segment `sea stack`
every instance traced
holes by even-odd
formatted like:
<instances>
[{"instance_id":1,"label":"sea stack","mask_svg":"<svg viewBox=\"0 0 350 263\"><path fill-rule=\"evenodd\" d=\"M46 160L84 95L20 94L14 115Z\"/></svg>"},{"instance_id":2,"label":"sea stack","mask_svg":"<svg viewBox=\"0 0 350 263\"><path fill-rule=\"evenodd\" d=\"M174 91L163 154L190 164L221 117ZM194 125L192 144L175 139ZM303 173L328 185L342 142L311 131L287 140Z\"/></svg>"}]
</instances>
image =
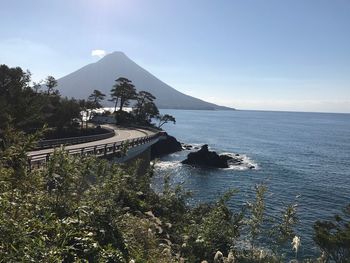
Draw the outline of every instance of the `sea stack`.
<instances>
[{"instance_id":1,"label":"sea stack","mask_svg":"<svg viewBox=\"0 0 350 263\"><path fill-rule=\"evenodd\" d=\"M161 140L156 143L157 144L152 145L151 150L151 159L153 159L169 154L183 150L181 143L177 141L177 140L175 137L168 135L167 134L167 138L165 140Z\"/></svg>"},{"instance_id":2,"label":"sea stack","mask_svg":"<svg viewBox=\"0 0 350 263\"><path fill-rule=\"evenodd\" d=\"M195 152L189 153L186 160L182 161L183 164L185 164L197 166L203 166L219 168L227 168L229 167L228 162L229 160L233 159L233 157L226 155L218 155L216 152L208 150L208 144L204 144L199 151Z\"/></svg>"}]
</instances>

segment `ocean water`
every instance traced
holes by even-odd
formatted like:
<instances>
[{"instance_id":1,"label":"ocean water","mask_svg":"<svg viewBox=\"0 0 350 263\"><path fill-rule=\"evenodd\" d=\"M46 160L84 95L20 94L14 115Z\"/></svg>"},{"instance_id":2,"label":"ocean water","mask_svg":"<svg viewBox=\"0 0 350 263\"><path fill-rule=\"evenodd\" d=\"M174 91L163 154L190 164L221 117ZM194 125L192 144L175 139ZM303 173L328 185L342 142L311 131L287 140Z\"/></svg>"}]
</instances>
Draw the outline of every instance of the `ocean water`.
<instances>
[{"instance_id":1,"label":"ocean water","mask_svg":"<svg viewBox=\"0 0 350 263\"><path fill-rule=\"evenodd\" d=\"M276 216L280 215L282 207L291 203L298 203L297 212L300 220L296 230L297 235L301 237L300 258L305 258L317 255L318 251L312 239L313 231L313 225L316 220L324 220L331 219L334 214L339 213L344 206L350 203L350 114L306 113L250 111L201 111L165 110L161 112L172 114L176 119L176 125L166 124L164 128L168 133L174 136L181 142L196 145L208 144L211 149L221 153L238 153L243 156L247 165L253 165L257 168L252 170L244 166L228 169L205 169L195 168L180 164L180 160L185 160L188 150L163 157L157 165L156 175L153 183L155 188L159 187L165 174L170 176L172 184L182 184L185 189L190 190L193 194L192 202L203 202L215 200L219 195L232 188L239 189L239 193L228 203L233 210L239 209L248 200L254 198L254 184L265 183L269 189L266 197L267 213Z\"/></svg>"}]
</instances>

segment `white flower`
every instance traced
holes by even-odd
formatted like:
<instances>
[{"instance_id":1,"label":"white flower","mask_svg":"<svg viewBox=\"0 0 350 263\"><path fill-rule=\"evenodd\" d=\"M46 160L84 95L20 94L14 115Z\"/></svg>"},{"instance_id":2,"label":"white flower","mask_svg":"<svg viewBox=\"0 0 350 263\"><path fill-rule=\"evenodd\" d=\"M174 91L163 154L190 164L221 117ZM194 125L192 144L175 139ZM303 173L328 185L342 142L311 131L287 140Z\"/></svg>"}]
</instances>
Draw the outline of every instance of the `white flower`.
<instances>
[{"instance_id":1,"label":"white flower","mask_svg":"<svg viewBox=\"0 0 350 263\"><path fill-rule=\"evenodd\" d=\"M223 260L223 256L222 252L218 251L217 251L214 257L214 262L217 263L221 262L222 258Z\"/></svg>"},{"instance_id":2,"label":"white flower","mask_svg":"<svg viewBox=\"0 0 350 263\"><path fill-rule=\"evenodd\" d=\"M195 242L198 243L204 242L204 239L200 236L198 236Z\"/></svg>"},{"instance_id":3,"label":"white flower","mask_svg":"<svg viewBox=\"0 0 350 263\"><path fill-rule=\"evenodd\" d=\"M292 249L295 250L296 254L298 251L298 249L300 245L300 238L297 236L296 235L293 239L292 244L291 242L292 246Z\"/></svg>"},{"instance_id":4,"label":"white flower","mask_svg":"<svg viewBox=\"0 0 350 263\"><path fill-rule=\"evenodd\" d=\"M262 248L261 250L260 248L259 259L263 259L265 256L265 252Z\"/></svg>"}]
</instances>

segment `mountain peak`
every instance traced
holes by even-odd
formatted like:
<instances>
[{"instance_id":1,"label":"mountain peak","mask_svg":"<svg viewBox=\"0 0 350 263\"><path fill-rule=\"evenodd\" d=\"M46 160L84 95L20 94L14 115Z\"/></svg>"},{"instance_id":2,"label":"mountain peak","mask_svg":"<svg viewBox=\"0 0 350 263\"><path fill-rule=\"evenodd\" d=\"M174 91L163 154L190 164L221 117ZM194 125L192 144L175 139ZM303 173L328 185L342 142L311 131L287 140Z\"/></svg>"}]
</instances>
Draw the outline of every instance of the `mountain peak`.
<instances>
[{"instance_id":1,"label":"mountain peak","mask_svg":"<svg viewBox=\"0 0 350 263\"><path fill-rule=\"evenodd\" d=\"M106 55L115 56L126 56L124 52L120 51L114 51L108 54Z\"/></svg>"},{"instance_id":2,"label":"mountain peak","mask_svg":"<svg viewBox=\"0 0 350 263\"><path fill-rule=\"evenodd\" d=\"M176 90L158 79L150 73L138 65L128 57L122 51L115 51L106 55L95 63L92 63L58 80L58 88L63 96L74 97L80 99L88 97L94 89L98 89L108 95L115 82L118 77L125 77L131 80L138 91L142 90L150 92L157 98L155 102L159 108L186 109L201 109L203 110L228 109L184 94Z\"/></svg>"},{"instance_id":3,"label":"mountain peak","mask_svg":"<svg viewBox=\"0 0 350 263\"><path fill-rule=\"evenodd\" d=\"M114 61L126 60L130 60L126 55L124 52L120 51L113 51L115 52L108 53L97 62L101 62Z\"/></svg>"},{"instance_id":4,"label":"mountain peak","mask_svg":"<svg viewBox=\"0 0 350 263\"><path fill-rule=\"evenodd\" d=\"M127 57L125 53L121 51L114 51L112 52L107 54L105 57Z\"/></svg>"}]
</instances>

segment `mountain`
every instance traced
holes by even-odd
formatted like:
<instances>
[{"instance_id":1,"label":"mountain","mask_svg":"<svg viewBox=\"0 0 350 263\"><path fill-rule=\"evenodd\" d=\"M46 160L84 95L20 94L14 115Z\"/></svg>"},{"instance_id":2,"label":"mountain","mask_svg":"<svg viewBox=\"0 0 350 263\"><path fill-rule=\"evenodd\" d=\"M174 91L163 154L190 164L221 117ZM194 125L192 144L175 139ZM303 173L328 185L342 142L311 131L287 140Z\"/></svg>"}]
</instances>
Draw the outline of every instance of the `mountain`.
<instances>
[{"instance_id":1,"label":"mountain","mask_svg":"<svg viewBox=\"0 0 350 263\"><path fill-rule=\"evenodd\" d=\"M230 108L216 105L187 95L180 92L166 84L138 65L121 52L114 52L107 55L95 63L89 64L70 74L58 79L58 89L62 95L79 99L85 99L91 94L94 89L97 89L109 96L111 88L115 84L115 80L120 77L125 77L131 80L138 91L143 90L147 91L153 94L156 98L155 102L159 109L180 109L203 110L233 110Z\"/></svg>"}]
</instances>

